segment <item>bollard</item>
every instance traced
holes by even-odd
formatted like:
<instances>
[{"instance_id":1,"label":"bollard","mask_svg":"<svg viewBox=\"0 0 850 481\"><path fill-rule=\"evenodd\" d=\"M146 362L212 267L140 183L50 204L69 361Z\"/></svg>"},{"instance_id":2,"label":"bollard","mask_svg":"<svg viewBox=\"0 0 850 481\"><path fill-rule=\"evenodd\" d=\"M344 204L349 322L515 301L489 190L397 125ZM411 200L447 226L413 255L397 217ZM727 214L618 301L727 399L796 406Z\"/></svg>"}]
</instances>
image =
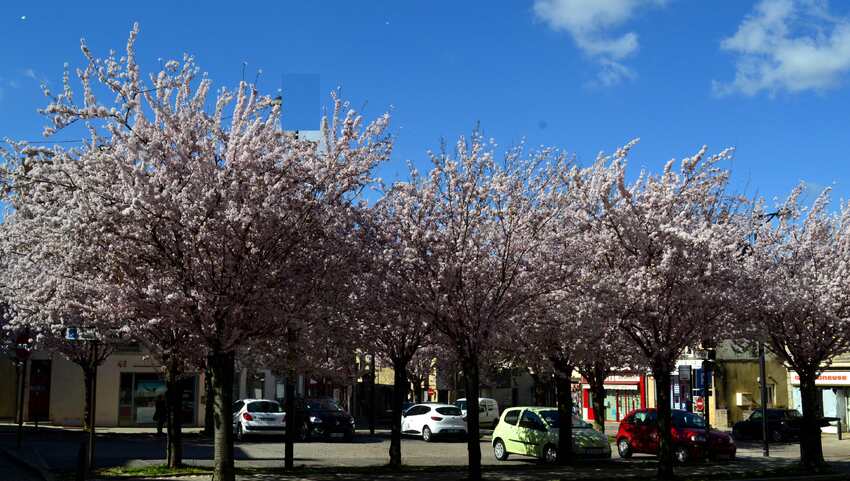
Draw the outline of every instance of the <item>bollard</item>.
<instances>
[{"instance_id":1,"label":"bollard","mask_svg":"<svg viewBox=\"0 0 850 481\"><path fill-rule=\"evenodd\" d=\"M837 434L838 440L842 440L842 425L840 417L837 422Z\"/></svg>"}]
</instances>

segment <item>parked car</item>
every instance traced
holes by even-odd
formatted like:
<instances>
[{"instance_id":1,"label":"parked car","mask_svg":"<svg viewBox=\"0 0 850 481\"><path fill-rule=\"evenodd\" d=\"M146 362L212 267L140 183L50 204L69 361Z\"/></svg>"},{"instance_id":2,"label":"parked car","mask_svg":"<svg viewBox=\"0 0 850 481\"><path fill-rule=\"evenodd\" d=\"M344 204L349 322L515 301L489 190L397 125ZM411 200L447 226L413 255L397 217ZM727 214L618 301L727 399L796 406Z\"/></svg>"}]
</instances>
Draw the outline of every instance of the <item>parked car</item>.
<instances>
[{"instance_id":1,"label":"parked car","mask_svg":"<svg viewBox=\"0 0 850 481\"><path fill-rule=\"evenodd\" d=\"M794 439L798 439L803 423L803 419L801 413L795 409L768 409L767 413L767 429L769 442L783 442ZM733 437L737 440L762 440L763 409L757 409L752 412L748 418L733 425ZM829 418L820 418L820 427L829 425Z\"/></svg>"},{"instance_id":2,"label":"parked car","mask_svg":"<svg viewBox=\"0 0 850 481\"><path fill-rule=\"evenodd\" d=\"M489 398L479 398L479 426L484 427L494 427L499 419L499 408L496 400ZM467 401L465 397L457 400L453 403L459 408L465 417L467 414Z\"/></svg>"},{"instance_id":3,"label":"parked car","mask_svg":"<svg viewBox=\"0 0 850 481\"><path fill-rule=\"evenodd\" d=\"M245 399L236 401L233 405L233 419L235 436L240 441L249 435L284 435L286 427L285 416L279 403L273 400L259 399Z\"/></svg>"},{"instance_id":4,"label":"parked car","mask_svg":"<svg viewBox=\"0 0 850 481\"><path fill-rule=\"evenodd\" d=\"M448 435L461 436L467 436L467 427L465 417L457 406L437 403L424 403L422 404L415 404L402 413L401 428L402 434L421 436L424 441L429 442L433 441L435 437Z\"/></svg>"},{"instance_id":5,"label":"parked car","mask_svg":"<svg viewBox=\"0 0 850 481\"><path fill-rule=\"evenodd\" d=\"M554 463L557 459L557 451L560 424L558 409L549 407L513 407L505 410L492 435L492 444L495 458L501 461L508 459L510 454L516 454L536 457L547 463ZM593 429L591 425L573 416L573 428L572 432L573 452L578 456L592 458L611 458L611 449L607 436Z\"/></svg>"},{"instance_id":6,"label":"parked car","mask_svg":"<svg viewBox=\"0 0 850 481\"><path fill-rule=\"evenodd\" d=\"M706 434L705 420L701 416L682 410L673 410L671 431L674 457L677 462L683 463L706 456L713 459L734 459L736 454L736 444L729 434L712 429ZM630 412L621 422L616 437L618 452L621 458L630 458L634 453L657 454L659 446L659 435L657 426L655 409L641 409Z\"/></svg>"},{"instance_id":7,"label":"parked car","mask_svg":"<svg viewBox=\"0 0 850 481\"><path fill-rule=\"evenodd\" d=\"M337 404L333 399L327 398L295 399L295 422L299 425L298 436L299 441L308 441L316 437L335 438L342 438L347 441L353 440L355 428L355 419Z\"/></svg>"}]
</instances>

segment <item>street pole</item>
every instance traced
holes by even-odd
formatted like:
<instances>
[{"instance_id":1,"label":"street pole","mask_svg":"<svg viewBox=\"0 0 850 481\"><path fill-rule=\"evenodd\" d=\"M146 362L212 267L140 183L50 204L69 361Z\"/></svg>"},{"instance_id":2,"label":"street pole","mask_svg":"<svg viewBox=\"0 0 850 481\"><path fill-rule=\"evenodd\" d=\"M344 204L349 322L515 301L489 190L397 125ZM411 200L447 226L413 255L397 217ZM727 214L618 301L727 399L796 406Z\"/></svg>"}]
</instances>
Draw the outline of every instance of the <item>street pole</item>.
<instances>
[{"instance_id":1,"label":"street pole","mask_svg":"<svg viewBox=\"0 0 850 481\"><path fill-rule=\"evenodd\" d=\"M370 369L371 373L370 378L371 378L370 387L370 403L369 423L370 435L375 435L375 426L376 408L375 404L376 400L375 386L376 380L375 355L372 353L371 358Z\"/></svg>"},{"instance_id":2,"label":"street pole","mask_svg":"<svg viewBox=\"0 0 850 481\"><path fill-rule=\"evenodd\" d=\"M87 471L90 472L94 470L95 433L96 394L97 378L97 365L96 361L98 348L97 344L97 340L92 340L91 343L93 368L93 375L90 389L91 389L89 421L90 420L87 456Z\"/></svg>"},{"instance_id":3,"label":"street pole","mask_svg":"<svg viewBox=\"0 0 850 481\"><path fill-rule=\"evenodd\" d=\"M769 448L768 432L767 393L766 378L765 355L765 351L764 344L760 342L758 347L760 379L761 398L762 420L763 457L770 457Z\"/></svg>"},{"instance_id":4,"label":"street pole","mask_svg":"<svg viewBox=\"0 0 850 481\"><path fill-rule=\"evenodd\" d=\"M709 384L711 379L710 372L710 367L711 363L708 359L703 361L702 374L703 378L702 382L703 388L704 415L706 426L706 433L710 428L709 390Z\"/></svg>"},{"instance_id":5,"label":"street pole","mask_svg":"<svg viewBox=\"0 0 850 481\"><path fill-rule=\"evenodd\" d=\"M20 388L19 392L18 411L18 415L17 444L17 448L20 449L22 444L22 440L24 415L25 389L26 389L27 363L26 358L22 358L20 364L21 366L20 370L21 376L19 384Z\"/></svg>"}]
</instances>

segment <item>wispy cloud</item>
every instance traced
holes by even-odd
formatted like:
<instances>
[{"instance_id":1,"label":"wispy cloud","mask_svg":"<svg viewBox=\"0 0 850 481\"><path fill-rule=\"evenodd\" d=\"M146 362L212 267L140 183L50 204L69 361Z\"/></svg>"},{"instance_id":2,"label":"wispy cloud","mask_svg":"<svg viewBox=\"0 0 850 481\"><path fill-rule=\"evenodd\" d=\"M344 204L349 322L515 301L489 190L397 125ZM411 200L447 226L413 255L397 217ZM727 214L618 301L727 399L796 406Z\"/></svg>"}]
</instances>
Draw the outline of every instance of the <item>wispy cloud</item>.
<instances>
[{"instance_id":1,"label":"wispy cloud","mask_svg":"<svg viewBox=\"0 0 850 481\"><path fill-rule=\"evenodd\" d=\"M827 0L762 0L741 22L735 34L722 40L721 48L736 55L736 77L730 82L713 81L713 90L719 95L738 93L751 96L763 91L773 95L779 92L823 91L838 86L850 70L850 19L832 14Z\"/></svg>"},{"instance_id":2,"label":"wispy cloud","mask_svg":"<svg viewBox=\"0 0 850 481\"><path fill-rule=\"evenodd\" d=\"M578 48L598 63L600 68L597 77L598 84L602 86L611 86L633 78L637 75L621 61L636 53L639 48L638 34L633 31L618 30L635 16L639 10L654 6L663 6L667 0L535 0L533 8L536 16L553 29L569 33Z\"/></svg>"}]
</instances>

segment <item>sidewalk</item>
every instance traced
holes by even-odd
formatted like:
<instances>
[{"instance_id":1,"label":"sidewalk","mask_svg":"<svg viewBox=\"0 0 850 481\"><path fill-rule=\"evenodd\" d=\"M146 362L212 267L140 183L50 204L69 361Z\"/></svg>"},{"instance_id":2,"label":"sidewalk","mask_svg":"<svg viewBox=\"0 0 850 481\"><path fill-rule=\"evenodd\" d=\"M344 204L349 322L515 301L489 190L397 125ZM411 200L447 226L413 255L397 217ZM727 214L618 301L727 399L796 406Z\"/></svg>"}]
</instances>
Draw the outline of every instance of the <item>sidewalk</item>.
<instances>
[{"instance_id":1,"label":"sidewalk","mask_svg":"<svg viewBox=\"0 0 850 481\"><path fill-rule=\"evenodd\" d=\"M128 427L106 426L96 426L96 434L145 434L156 435L156 427ZM71 426L57 425L49 423L38 423L28 422L23 424L23 429L27 432L32 432L44 429L45 430L77 432L83 432L82 426ZM5 431L14 431L18 429L17 423L9 422L0 422L0 430ZM204 428L198 427L183 427L182 432L186 434L197 434L202 432Z\"/></svg>"},{"instance_id":2,"label":"sidewalk","mask_svg":"<svg viewBox=\"0 0 850 481\"><path fill-rule=\"evenodd\" d=\"M623 480L633 481L654 480L656 475L656 464L654 459L625 463L598 463L568 467L552 467L533 464L522 466L495 467L491 466L482 467L483 479L491 481L556 481L569 480L584 481ZM368 469L345 468L339 469L298 469L290 474L281 470L259 470L249 471L237 469L237 481L346 481L367 480L388 481L392 480L407 481L453 481L465 478L467 470L463 467L424 468L406 467L399 471L391 471L385 467L381 466ZM676 467L675 472L681 480L729 481L761 479L767 481L838 481L850 479L850 465L838 466L833 474L817 475L806 475L796 472L795 463L776 461L766 465L735 462L724 465L701 465ZM170 478L155 478L177 481L208 481L211 475L190 475ZM100 477L100 481L116 481L123 478Z\"/></svg>"}]
</instances>

